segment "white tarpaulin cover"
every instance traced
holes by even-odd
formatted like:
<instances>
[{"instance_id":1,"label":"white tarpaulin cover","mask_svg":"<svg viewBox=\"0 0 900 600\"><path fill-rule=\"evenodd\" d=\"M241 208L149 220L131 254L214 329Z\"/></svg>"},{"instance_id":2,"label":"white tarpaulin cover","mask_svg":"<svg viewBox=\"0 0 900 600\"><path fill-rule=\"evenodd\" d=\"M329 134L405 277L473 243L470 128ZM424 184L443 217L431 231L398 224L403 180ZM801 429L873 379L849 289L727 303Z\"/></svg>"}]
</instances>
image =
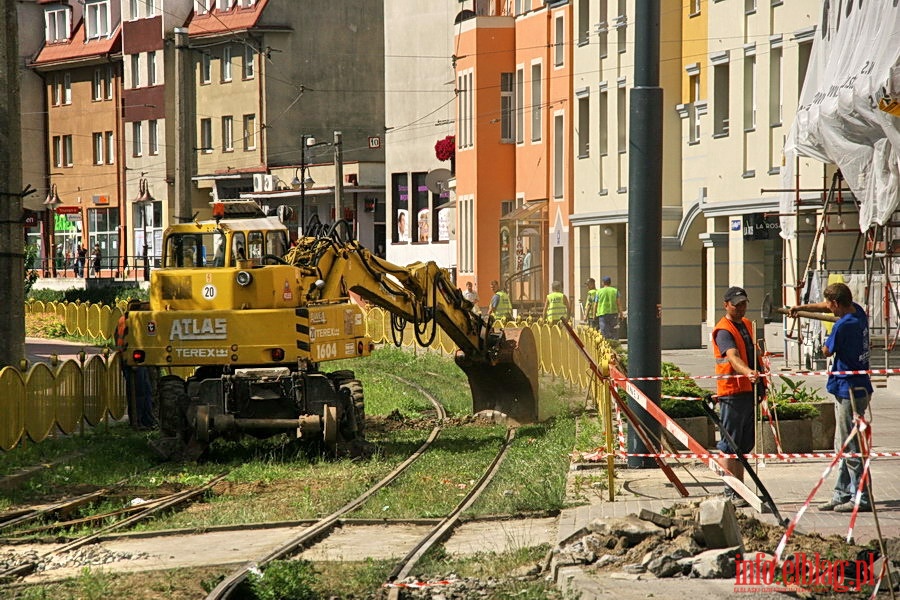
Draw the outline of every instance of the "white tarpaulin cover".
<instances>
[{"instance_id":1,"label":"white tarpaulin cover","mask_svg":"<svg viewBox=\"0 0 900 600\"><path fill-rule=\"evenodd\" d=\"M796 117L784 147L783 188L794 187L795 156L806 156L839 166L847 184L860 202L860 227L863 232L874 224L885 225L900 202L900 84L900 2L896 0L822 0L822 22L817 30ZM795 235L794 218L781 217L781 236L791 240ZM794 211L795 194L783 192L780 211L784 216Z\"/></svg>"}]
</instances>

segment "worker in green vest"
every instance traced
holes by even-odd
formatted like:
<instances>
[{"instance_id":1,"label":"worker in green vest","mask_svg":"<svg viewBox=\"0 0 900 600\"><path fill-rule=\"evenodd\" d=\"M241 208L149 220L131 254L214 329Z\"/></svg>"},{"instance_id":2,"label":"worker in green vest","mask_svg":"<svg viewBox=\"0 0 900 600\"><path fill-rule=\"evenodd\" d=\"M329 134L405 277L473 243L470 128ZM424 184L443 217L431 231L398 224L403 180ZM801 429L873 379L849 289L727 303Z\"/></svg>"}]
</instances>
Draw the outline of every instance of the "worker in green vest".
<instances>
[{"instance_id":1,"label":"worker in green vest","mask_svg":"<svg viewBox=\"0 0 900 600\"><path fill-rule=\"evenodd\" d=\"M498 280L493 280L489 283L494 294L491 300L488 315L493 316L496 321L506 321L512 319L512 305L507 290L501 289Z\"/></svg>"},{"instance_id":2,"label":"worker in green vest","mask_svg":"<svg viewBox=\"0 0 900 600\"><path fill-rule=\"evenodd\" d=\"M607 339L618 339L618 329L619 321L623 316L619 293L617 288L613 287L609 275L602 278L601 288L597 292L597 315L599 322L599 329L602 336Z\"/></svg>"},{"instance_id":3,"label":"worker in green vest","mask_svg":"<svg viewBox=\"0 0 900 600\"><path fill-rule=\"evenodd\" d=\"M583 316L589 327L596 329L598 328L597 306L598 294L599 289L596 289L596 283L593 278L589 278L585 283L585 285L588 289L584 306L584 314Z\"/></svg>"},{"instance_id":4,"label":"worker in green vest","mask_svg":"<svg viewBox=\"0 0 900 600\"><path fill-rule=\"evenodd\" d=\"M558 281L554 281L551 286L551 291L547 296L544 308L544 315L549 324L554 324L563 319L568 319L570 313L570 309L568 300L562 292L562 284Z\"/></svg>"}]
</instances>

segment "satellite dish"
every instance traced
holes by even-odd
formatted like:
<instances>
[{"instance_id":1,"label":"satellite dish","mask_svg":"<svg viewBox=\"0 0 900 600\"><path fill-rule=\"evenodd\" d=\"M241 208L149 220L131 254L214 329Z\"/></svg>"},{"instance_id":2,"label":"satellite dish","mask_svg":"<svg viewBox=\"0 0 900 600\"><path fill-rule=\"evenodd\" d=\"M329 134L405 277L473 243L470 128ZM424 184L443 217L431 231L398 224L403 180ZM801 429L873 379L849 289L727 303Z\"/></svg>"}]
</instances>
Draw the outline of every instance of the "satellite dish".
<instances>
[{"instance_id":1,"label":"satellite dish","mask_svg":"<svg viewBox=\"0 0 900 600\"><path fill-rule=\"evenodd\" d=\"M439 168L431 171L426 175L425 184L429 191L435 194L440 194L448 190L447 183L453 176L452 172L450 170L443 168Z\"/></svg>"}]
</instances>

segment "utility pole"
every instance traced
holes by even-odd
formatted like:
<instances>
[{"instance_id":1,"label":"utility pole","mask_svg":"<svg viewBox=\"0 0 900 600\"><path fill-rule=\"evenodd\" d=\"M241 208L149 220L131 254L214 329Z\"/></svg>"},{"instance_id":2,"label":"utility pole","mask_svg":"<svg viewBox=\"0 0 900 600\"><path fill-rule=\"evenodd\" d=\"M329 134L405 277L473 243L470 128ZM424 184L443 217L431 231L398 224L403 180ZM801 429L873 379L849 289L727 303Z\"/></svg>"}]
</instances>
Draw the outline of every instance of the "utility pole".
<instances>
[{"instance_id":1,"label":"utility pole","mask_svg":"<svg viewBox=\"0 0 900 600\"><path fill-rule=\"evenodd\" d=\"M5 317L0 320L0 366L18 366L20 360L25 359L24 288L24 234L22 193L21 136L18 34L17 27L17 2L3 2L0 14L0 29L3 33L4 41L0 43L0 120L0 283L5 289Z\"/></svg>"},{"instance_id":2,"label":"utility pole","mask_svg":"<svg viewBox=\"0 0 900 600\"><path fill-rule=\"evenodd\" d=\"M659 377L661 373L662 178L663 91L659 86L660 0L636 0L635 38L634 87L631 91L629 119L629 229L628 323L629 375L633 377ZM629 396L628 405L648 430L658 439L659 424ZM630 454L645 454L649 452L633 428L629 428L627 449ZM658 401L661 391L660 380L634 382L649 398ZM629 468L648 468L656 466L654 459L629 456L627 463Z\"/></svg>"},{"instance_id":3,"label":"utility pole","mask_svg":"<svg viewBox=\"0 0 900 600\"><path fill-rule=\"evenodd\" d=\"M342 147L342 131L335 131L333 138L334 161L335 173L335 190L334 206L335 214L334 221L335 223L342 218L341 212L342 208L343 186L343 170Z\"/></svg>"},{"instance_id":4,"label":"utility pole","mask_svg":"<svg viewBox=\"0 0 900 600\"><path fill-rule=\"evenodd\" d=\"M187 28L174 28L174 35L176 53L175 76L175 100L176 104L174 132L177 139L175 146L175 190L174 222L179 223L190 222L192 215L191 182L194 162L194 133L196 125L189 110L193 91L193 78L192 59L189 43Z\"/></svg>"}]
</instances>

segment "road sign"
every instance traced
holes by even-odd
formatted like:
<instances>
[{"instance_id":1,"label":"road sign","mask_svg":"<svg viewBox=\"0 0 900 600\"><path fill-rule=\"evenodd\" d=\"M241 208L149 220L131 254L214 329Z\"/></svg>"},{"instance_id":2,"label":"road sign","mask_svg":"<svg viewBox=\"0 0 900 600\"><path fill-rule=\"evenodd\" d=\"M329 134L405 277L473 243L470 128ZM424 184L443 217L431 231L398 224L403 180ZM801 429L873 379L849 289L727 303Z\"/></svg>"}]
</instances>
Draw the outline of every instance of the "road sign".
<instances>
[{"instance_id":1,"label":"road sign","mask_svg":"<svg viewBox=\"0 0 900 600\"><path fill-rule=\"evenodd\" d=\"M369 136L368 139L368 145L369 149L379 149L381 146L381 140L379 136Z\"/></svg>"}]
</instances>

